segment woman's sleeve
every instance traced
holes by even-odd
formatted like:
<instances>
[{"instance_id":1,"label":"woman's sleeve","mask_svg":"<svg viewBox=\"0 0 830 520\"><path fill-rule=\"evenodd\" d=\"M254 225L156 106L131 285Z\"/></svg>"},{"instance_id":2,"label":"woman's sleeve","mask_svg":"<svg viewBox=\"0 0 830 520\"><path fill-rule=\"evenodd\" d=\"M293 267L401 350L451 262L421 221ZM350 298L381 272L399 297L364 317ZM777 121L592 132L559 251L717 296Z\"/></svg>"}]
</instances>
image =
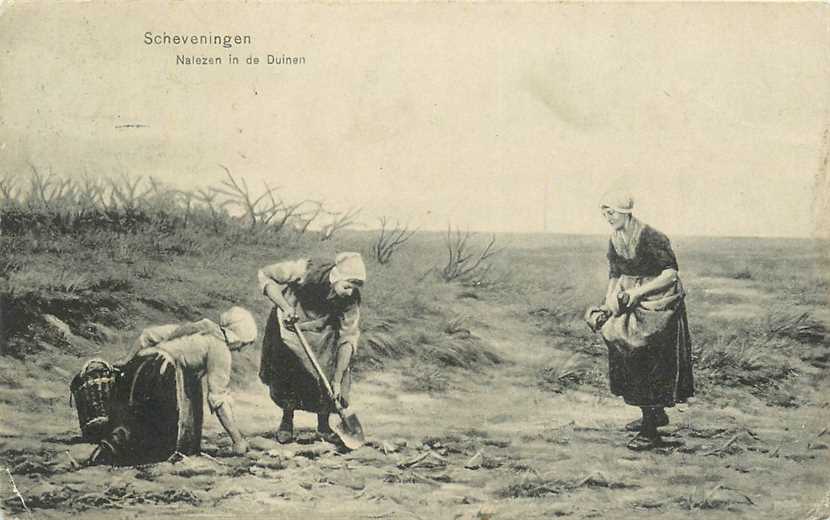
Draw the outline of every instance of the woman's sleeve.
<instances>
[{"instance_id":1,"label":"woman's sleeve","mask_svg":"<svg viewBox=\"0 0 830 520\"><path fill-rule=\"evenodd\" d=\"M656 266L663 270L668 269L678 270L678 264L669 239L666 235L655 230L649 235L648 242L649 253L653 260Z\"/></svg>"},{"instance_id":2,"label":"woman's sleeve","mask_svg":"<svg viewBox=\"0 0 830 520\"><path fill-rule=\"evenodd\" d=\"M307 258L294 261L288 261L280 262L266 266L259 270L257 275L258 279L258 285L260 293L264 294L265 288L270 284L281 286L300 282L304 277L307 271L308 263Z\"/></svg>"},{"instance_id":3,"label":"woman's sleeve","mask_svg":"<svg viewBox=\"0 0 830 520\"><path fill-rule=\"evenodd\" d=\"M149 347L153 347L163 342L168 340L171 336L181 325L171 324L145 328L140 335L137 344L138 350Z\"/></svg>"},{"instance_id":4,"label":"woman's sleeve","mask_svg":"<svg viewBox=\"0 0 830 520\"><path fill-rule=\"evenodd\" d=\"M360 314L359 305L356 304L351 306L343 312L339 319L339 337L338 346L345 344L349 344L352 348L352 354L356 352L360 334L359 323Z\"/></svg>"},{"instance_id":5,"label":"woman's sleeve","mask_svg":"<svg viewBox=\"0 0 830 520\"><path fill-rule=\"evenodd\" d=\"M213 339L207 354L206 370L207 388L207 397L208 403L212 411L214 411L232 399L229 390L232 357L229 349L222 343Z\"/></svg>"},{"instance_id":6,"label":"woman's sleeve","mask_svg":"<svg viewBox=\"0 0 830 520\"><path fill-rule=\"evenodd\" d=\"M619 266L617 261L618 257L614 248L613 244L611 240L609 240L608 245L607 257L609 265L609 279L619 278L621 274L621 270Z\"/></svg>"},{"instance_id":7,"label":"woman's sleeve","mask_svg":"<svg viewBox=\"0 0 830 520\"><path fill-rule=\"evenodd\" d=\"M198 321L186 323L180 326L171 333L164 341L169 341L180 337L192 335L203 334L215 329L216 325L208 319L203 319Z\"/></svg>"}]
</instances>

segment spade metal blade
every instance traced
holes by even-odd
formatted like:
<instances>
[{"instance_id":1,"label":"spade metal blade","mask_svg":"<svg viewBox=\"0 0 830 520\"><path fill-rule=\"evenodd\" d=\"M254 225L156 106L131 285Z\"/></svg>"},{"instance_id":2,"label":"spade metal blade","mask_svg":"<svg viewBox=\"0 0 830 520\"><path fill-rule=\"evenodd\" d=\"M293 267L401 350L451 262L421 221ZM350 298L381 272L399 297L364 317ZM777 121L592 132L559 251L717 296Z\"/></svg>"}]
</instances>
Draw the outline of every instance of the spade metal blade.
<instances>
[{"instance_id":1,"label":"spade metal blade","mask_svg":"<svg viewBox=\"0 0 830 520\"><path fill-rule=\"evenodd\" d=\"M340 409L339 414L341 420L336 422L334 429L338 436L346 447L351 450L361 447L365 442L365 438L362 426L357 416L346 409Z\"/></svg>"}]
</instances>

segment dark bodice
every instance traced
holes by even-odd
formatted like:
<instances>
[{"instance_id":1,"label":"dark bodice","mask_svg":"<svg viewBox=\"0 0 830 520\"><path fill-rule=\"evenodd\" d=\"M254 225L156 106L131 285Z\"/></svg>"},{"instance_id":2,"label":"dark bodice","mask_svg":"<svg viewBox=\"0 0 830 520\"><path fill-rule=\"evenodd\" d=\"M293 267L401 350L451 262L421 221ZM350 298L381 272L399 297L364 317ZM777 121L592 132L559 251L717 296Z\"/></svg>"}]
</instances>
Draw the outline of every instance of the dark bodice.
<instances>
[{"instance_id":1,"label":"dark bodice","mask_svg":"<svg viewBox=\"0 0 830 520\"><path fill-rule=\"evenodd\" d=\"M643 229L633 258L628 259L618 254L611 240L609 240L607 257L609 262L609 278L615 278L621 275L638 276L656 276L666 269L678 270L678 265L668 237L662 233L646 225Z\"/></svg>"},{"instance_id":2,"label":"dark bodice","mask_svg":"<svg viewBox=\"0 0 830 520\"><path fill-rule=\"evenodd\" d=\"M337 319L353 306L360 305L360 293L356 289L351 297L337 297L334 293L329 279L330 273L335 263L314 259L310 259L307 272L302 283L290 285L293 293L309 316L327 316L331 319Z\"/></svg>"}]
</instances>

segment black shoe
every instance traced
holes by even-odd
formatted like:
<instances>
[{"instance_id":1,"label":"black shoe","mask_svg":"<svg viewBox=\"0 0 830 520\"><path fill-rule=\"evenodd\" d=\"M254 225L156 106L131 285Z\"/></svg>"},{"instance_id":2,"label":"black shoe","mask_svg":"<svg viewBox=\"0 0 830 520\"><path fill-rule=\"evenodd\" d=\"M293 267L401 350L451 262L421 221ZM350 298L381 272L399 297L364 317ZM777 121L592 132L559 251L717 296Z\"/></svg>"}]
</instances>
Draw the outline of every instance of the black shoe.
<instances>
[{"instance_id":1,"label":"black shoe","mask_svg":"<svg viewBox=\"0 0 830 520\"><path fill-rule=\"evenodd\" d=\"M339 444L339 436L335 432L331 430L325 431L319 431L318 429L318 434L323 441L333 444Z\"/></svg>"},{"instance_id":2,"label":"black shoe","mask_svg":"<svg viewBox=\"0 0 830 520\"><path fill-rule=\"evenodd\" d=\"M644 451L652 449L660 445L660 439L659 435L645 435L641 433L630 440L626 445L628 449L635 451Z\"/></svg>"},{"instance_id":3,"label":"black shoe","mask_svg":"<svg viewBox=\"0 0 830 520\"><path fill-rule=\"evenodd\" d=\"M281 444L287 444L293 442L295 438L293 428L293 421L289 421L283 420L280 424L277 431L276 436L276 440Z\"/></svg>"},{"instance_id":4,"label":"black shoe","mask_svg":"<svg viewBox=\"0 0 830 520\"><path fill-rule=\"evenodd\" d=\"M662 410L656 414L655 421L655 426L660 427L665 426L669 424L669 416ZM641 428L642 424L642 419L640 418L629 423L625 425L624 430L632 432L639 432Z\"/></svg>"},{"instance_id":5,"label":"black shoe","mask_svg":"<svg viewBox=\"0 0 830 520\"><path fill-rule=\"evenodd\" d=\"M294 437L293 426L288 426L281 424L276 434L276 440L281 444L286 444L290 443L294 441Z\"/></svg>"},{"instance_id":6,"label":"black shoe","mask_svg":"<svg viewBox=\"0 0 830 520\"><path fill-rule=\"evenodd\" d=\"M287 444L293 442L295 439L294 434L293 423L294 413L293 409L284 409L280 424L276 433L276 440L281 444Z\"/></svg>"}]
</instances>

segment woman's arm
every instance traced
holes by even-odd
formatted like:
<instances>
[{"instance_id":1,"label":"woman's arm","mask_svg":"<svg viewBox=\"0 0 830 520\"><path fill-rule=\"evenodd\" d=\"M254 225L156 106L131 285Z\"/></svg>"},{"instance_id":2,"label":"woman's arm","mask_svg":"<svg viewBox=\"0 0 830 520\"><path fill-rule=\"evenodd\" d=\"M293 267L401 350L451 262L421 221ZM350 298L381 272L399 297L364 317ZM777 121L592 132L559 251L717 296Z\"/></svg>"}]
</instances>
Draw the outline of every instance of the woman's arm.
<instances>
[{"instance_id":1,"label":"woman's arm","mask_svg":"<svg viewBox=\"0 0 830 520\"><path fill-rule=\"evenodd\" d=\"M607 257L609 269L609 280L607 288L603 307L609 311L615 316L619 315L621 311L617 297L619 283L619 279L621 275L620 267L618 263L618 256L611 240L609 240L607 250Z\"/></svg>"},{"instance_id":2,"label":"woman's arm","mask_svg":"<svg viewBox=\"0 0 830 520\"><path fill-rule=\"evenodd\" d=\"M668 237L652 228L647 228L641 237L645 242L641 244L651 258L651 262L662 269L659 275L652 280L638 287L632 288L626 291L630 300L628 306L633 307L647 295L667 289L678 281L678 267L677 260Z\"/></svg>"},{"instance_id":3,"label":"woman's arm","mask_svg":"<svg viewBox=\"0 0 830 520\"><path fill-rule=\"evenodd\" d=\"M353 352L351 344L346 342L339 345L337 354L332 387L335 400L340 397L342 381L343 376L350 365Z\"/></svg>"},{"instance_id":4,"label":"woman's arm","mask_svg":"<svg viewBox=\"0 0 830 520\"><path fill-rule=\"evenodd\" d=\"M284 287L277 283L268 283L263 290L264 295L269 298L272 302L288 316L293 315L294 311L291 306L285 298L282 291Z\"/></svg>"},{"instance_id":5,"label":"woman's arm","mask_svg":"<svg viewBox=\"0 0 830 520\"><path fill-rule=\"evenodd\" d=\"M618 278L610 278L607 288L605 298L606 306L610 300L613 296L615 299L615 289L618 284Z\"/></svg>"},{"instance_id":6,"label":"woman's arm","mask_svg":"<svg viewBox=\"0 0 830 520\"><path fill-rule=\"evenodd\" d=\"M354 305L344 312L339 321L338 347L335 368L332 383L333 391L335 398L339 397L342 379L349 367L353 355L356 351L360 333L359 326L359 320L360 316L359 305Z\"/></svg>"},{"instance_id":7,"label":"woman's arm","mask_svg":"<svg viewBox=\"0 0 830 520\"><path fill-rule=\"evenodd\" d=\"M206 361L205 376L207 383L207 400L211 411L215 413L221 424L233 441L234 451L239 454L247 452L247 445L235 422L232 405L233 399L229 392L229 388L232 358L230 352L225 344L213 339L208 339L204 341L211 341L208 348Z\"/></svg>"},{"instance_id":8,"label":"woman's arm","mask_svg":"<svg viewBox=\"0 0 830 520\"><path fill-rule=\"evenodd\" d=\"M620 314L621 311L619 307L619 303L617 299L617 289L619 281L619 277L611 277L609 281L606 292L604 303L601 307L611 312L616 316Z\"/></svg>"},{"instance_id":9,"label":"woman's arm","mask_svg":"<svg viewBox=\"0 0 830 520\"><path fill-rule=\"evenodd\" d=\"M661 291L668 288L677 282L678 278L677 270L669 268L663 270L659 276L648 282L638 287L632 288L627 290L630 300L630 306L634 306L638 302L644 297L652 293Z\"/></svg>"},{"instance_id":10,"label":"woman's arm","mask_svg":"<svg viewBox=\"0 0 830 520\"><path fill-rule=\"evenodd\" d=\"M124 365L138 353L145 348L155 346L162 342L167 341L174 332L180 328L180 325L174 324L163 325L145 328L128 352L113 363L116 365Z\"/></svg>"},{"instance_id":11,"label":"woman's arm","mask_svg":"<svg viewBox=\"0 0 830 520\"><path fill-rule=\"evenodd\" d=\"M301 281L305 275L307 269L308 261L302 258L301 260L280 262L264 267L258 271L258 284L261 292L267 297L279 308L285 313L289 315L293 314L293 308L285 298L283 292L289 284Z\"/></svg>"},{"instance_id":12,"label":"woman's arm","mask_svg":"<svg viewBox=\"0 0 830 520\"><path fill-rule=\"evenodd\" d=\"M215 410L217 416L221 424L232 439L234 451L238 454L243 454L248 450L248 445L237 426L234 418L232 406L230 402L225 402Z\"/></svg>"}]
</instances>

